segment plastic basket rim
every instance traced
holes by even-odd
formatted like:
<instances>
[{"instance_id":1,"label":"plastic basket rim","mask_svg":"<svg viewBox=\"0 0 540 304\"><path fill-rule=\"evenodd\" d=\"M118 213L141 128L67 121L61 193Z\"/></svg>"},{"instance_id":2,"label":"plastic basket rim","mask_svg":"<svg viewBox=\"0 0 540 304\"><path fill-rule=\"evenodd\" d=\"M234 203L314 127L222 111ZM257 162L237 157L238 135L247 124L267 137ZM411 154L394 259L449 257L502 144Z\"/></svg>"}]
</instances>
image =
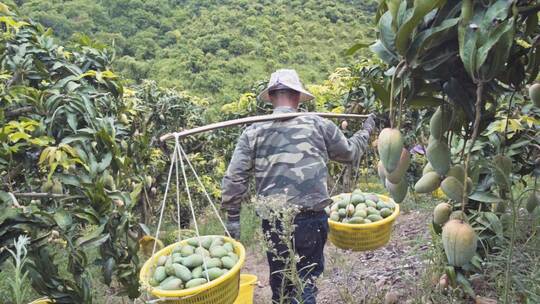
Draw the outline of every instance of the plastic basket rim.
<instances>
[{"instance_id":1,"label":"plastic basket rim","mask_svg":"<svg viewBox=\"0 0 540 304\"><path fill-rule=\"evenodd\" d=\"M399 204L394 202L396 206L393 213L389 216L383 219L384 220L377 221L373 223L367 223L357 224L345 223L334 221L328 218L328 222L330 226L341 227L346 228L351 227L374 228L385 225L394 221L399 214L400 208ZM380 194L375 194L384 200L389 200L394 201L390 197ZM332 199L338 196L338 195L332 197ZM352 194L350 193L341 193L344 194Z\"/></svg>"},{"instance_id":2,"label":"plastic basket rim","mask_svg":"<svg viewBox=\"0 0 540 304\"><path fill-rule=\"evenodd\" d=\"M225 240L232 243L239 253L239 259L235 266L228 271L227 274L220 277L214 280L199 286L187 289L177 290L164 290L157 288L155 288L148 283L150 269L153 267L159 257L171 251L174 246L186 244L188 240L194 238L194 237L177 242L167 246L157 252L144 263L141 269L139 277L140 282L147 288L147 291L156 296L161 297L190 297L215 287L238 274L245 261L245 247L239 242L226 236L218 235L206 235L200 237L221 237Z\"/></svg>"}]
</instances>

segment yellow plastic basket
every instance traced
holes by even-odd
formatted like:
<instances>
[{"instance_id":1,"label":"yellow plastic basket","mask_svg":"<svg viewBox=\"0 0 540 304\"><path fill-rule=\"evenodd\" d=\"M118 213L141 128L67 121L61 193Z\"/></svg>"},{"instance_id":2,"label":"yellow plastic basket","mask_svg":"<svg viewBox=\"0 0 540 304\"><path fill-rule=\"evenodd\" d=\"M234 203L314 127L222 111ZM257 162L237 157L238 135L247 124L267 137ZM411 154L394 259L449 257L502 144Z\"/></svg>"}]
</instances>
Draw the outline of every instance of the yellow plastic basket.
<instances>
[{"instance_id":1,"label":"yellow plastic basket","mask_svg":"<svg viewBox=\"0 0 540 304\"><path fill-rule=\"evenodd\" d=\"M233 304L238 295L240 282L240 270L244 263L245 259L245 249L242 244L230 238L220 235L225 241L230 242L234 245L234 249L239 258L238 263L226 274L214 280L203 285L188 289L180 290L162 290L151 286L148 282L157 263L157 259L161 256L171 254L173 248L179 244L185 244L187 240L172 244L155 253L152 257L145 262L140 272L140 278L141 286L153 295L159 298L170 298L172 299L159 303L180 304Z\"/></svg>"},{"instance_id":2,"label":"yellow plastic basket","mask_svg":"<svg viewBox=\"0 0 540 304\"><path fill-rule=\"evenodd\" d=\"M354 251L362 251L373 250L383 246L389 241L392 230L392 226L399 213L399 204L395 204L396 206L393 213L385 219L373 223L361 224L354 224L344 223L328 220L329 226L329 233L328 238L335 246L342 249L346 249ZM383 195L377 195L384 201L391 201L392 199Z\"/></svg>"},{"instance_id":3,"label":"yellow plastic basket","mask_svg":"<svg viewBox=\"0 0 540 304\"><path fill-rule=\"evenodd\" d=\"M257 280L257 276L250 274L241 274L240 279L240 288L238 296L234 303L235 304L251 304L253 303L254 291Z\"/></svg>"}]
</instances>

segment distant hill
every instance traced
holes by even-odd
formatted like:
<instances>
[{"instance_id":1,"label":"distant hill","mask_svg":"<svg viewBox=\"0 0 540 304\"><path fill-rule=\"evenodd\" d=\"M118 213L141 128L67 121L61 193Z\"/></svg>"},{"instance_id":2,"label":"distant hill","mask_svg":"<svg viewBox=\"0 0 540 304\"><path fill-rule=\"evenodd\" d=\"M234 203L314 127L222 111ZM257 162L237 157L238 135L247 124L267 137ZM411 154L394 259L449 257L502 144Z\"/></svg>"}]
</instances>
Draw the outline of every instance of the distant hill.
<instances>
[{"instance_id":1,"label":"distant hill","mask_svg":"<svg viewBox=\"0 0 540 304\"><path fill-rule=\"evenodd\" d=\"M370 23L376 7L375 1L368 0L350 1L264 1L231 0L227 1L165 0L12 0L8 1L17 5L21 13L53 28L57 36L67 41L82 38L74 34L79 32L94 38L106 45L114 44L117 52L116 69L124 75L136 82L146 78L155 79L162 86L179 88L204 97L211 97L220 103L232 101L258 81L266 79L271 71L281 67L292 67L297 69L306 83L319 82L336 68L350 63L353 59L343 57L340 53L358 40L369 40L374 34Z\"/></svg>"}]
</instances>

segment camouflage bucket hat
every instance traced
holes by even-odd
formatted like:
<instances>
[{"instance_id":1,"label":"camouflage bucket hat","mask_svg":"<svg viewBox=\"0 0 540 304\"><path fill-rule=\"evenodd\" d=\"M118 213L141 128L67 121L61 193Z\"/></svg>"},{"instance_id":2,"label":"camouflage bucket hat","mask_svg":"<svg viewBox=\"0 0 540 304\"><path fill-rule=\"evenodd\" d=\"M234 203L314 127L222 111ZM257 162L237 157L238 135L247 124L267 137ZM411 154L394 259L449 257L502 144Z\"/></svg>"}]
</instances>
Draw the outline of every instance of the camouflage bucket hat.
<instances>
[{"instance_id":1,"label":"camouflage bucket hat","mask_svg":"<svg viewBox=\"0 0 540 304\"><path fill-rule=\"evenodd\" d=\"M280 69L275 72L271 74L270 80L266 88L259 94L258 99L265 101L270 102L269 92L273 90L280 89L288 88L296 91L300 93L300 102L309 101L315 97L304 88L296 71L292 69Z\"/></svg>"}]
</instances>

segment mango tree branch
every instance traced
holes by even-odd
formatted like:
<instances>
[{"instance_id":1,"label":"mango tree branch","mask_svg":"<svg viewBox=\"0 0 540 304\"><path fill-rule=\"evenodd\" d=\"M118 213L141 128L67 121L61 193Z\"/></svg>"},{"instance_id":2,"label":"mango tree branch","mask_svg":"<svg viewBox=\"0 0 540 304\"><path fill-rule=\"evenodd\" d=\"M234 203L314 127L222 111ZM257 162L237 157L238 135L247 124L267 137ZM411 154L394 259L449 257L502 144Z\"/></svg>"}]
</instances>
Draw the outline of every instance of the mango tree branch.
<instances>
[{"instance_id":1,"label":"mango tree branch","mask_svg":"<svg viewBox=\"0 0 540 304\"><path fill-rule=\"evenodd\" d=\"M467 183L469 166L470 156L476 140L478 135L479 128L483 103L483 98L482 98L484 86L484 82L480 81L477 84L476 96L475 113L475 118L473 126L473 132L471 138L470 145L466 157L464 167L465 175L464 173L463 187L462 204L461 208L464 213L465 207L468 202L468 194L470 189L467 189Z\"/></svg>"},{"instance_id":2,"label":"mango tree branch","mask_svg":"<svg viewBox=\"0 0 540 304\"><path fill-rule=\"evenodd\" d=\"M72 197L72 196L64 194L44 193L34 192L30 192L28 193L14 193L12 194L16 197L23 198L65 198Z\"/></svg>"}]
</instances>

